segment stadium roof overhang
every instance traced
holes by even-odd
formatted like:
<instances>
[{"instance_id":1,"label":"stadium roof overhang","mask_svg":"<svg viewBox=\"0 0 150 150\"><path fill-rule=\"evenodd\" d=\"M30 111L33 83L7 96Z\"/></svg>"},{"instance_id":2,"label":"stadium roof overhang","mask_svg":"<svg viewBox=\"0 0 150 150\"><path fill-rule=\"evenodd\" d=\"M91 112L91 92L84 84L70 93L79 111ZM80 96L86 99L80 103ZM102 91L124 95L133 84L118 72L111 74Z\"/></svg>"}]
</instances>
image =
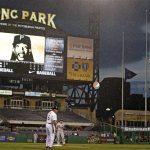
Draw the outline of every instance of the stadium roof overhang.
<instances>
[{"instance_id":1,"label":"stadium roof overhang","mask_svg":"<svg viewBox=\"0 0 150 150\"><path fill-rule=\"evenodd\" d=\"M9 120L7 121L11 124L20 124L35 125L44 125L47 123L44 121L32 121L18 120ZM94 126L94 123L90 123L89 121L89 123L79 122L64 122L65 125L72 126L85 126L86 127L90 126Z\"/></svg>"},{"instance_id":2,"label":"stadium roof overhang","mask_svg":"<svg viewBox=\"0 0 150 150\"><path fill-rule=\"evenodd\" d=\"M65 125L72 126L87 126L85 127L90 126L94 126L94 123L89 123L75 122L64 122Z\"/></svg>"},{"instance_id":3,"label":"stadium roof overhang","mask_svg":"<svg viewBox=\"0 0 150 150\"><path fill-rule=\"evenodd\" d=\"M36 121L22 120L9 120L7 121L11 124L25 124L32 125L30 124L35 125L41 125L45 124L45 121Z\"/></svg>"}]
</instances>

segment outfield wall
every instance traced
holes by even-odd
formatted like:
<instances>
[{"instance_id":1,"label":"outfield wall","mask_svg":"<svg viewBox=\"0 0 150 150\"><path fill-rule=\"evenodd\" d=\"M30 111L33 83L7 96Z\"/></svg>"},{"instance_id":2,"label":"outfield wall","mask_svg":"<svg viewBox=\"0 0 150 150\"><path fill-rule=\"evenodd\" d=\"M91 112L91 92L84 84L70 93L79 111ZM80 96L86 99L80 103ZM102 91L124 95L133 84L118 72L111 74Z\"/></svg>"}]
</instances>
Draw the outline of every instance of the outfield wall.
<instances>
[{"instance_id":1,"label":"outfield wall","mask_svg":"<svg viewBox=\"0 0 150 150\"><path fill-rule=\"evenodd\" d=\"M26 134L10 133L0 133L0 142L11 142L26 143L33 143L34 141L33 134L26 133ZM64 138L66 138L66 143L70 143L79 144L77 143L87 144L88 142L87 137L83 136L76 136L72 135ZM42 134L38 134L38 137L37 142L40 143L45 143L46 135Z\"/></svg>"},{"instance_id":2,"label":"outfield wall","mask_svg":"<svg viewBox=\"0 0 150 150\"><path fill-rule=\"evenodd\" d=\"M113 143L115 142L113 137L103 137L96 135L93 134L89 136L85 136L73 135L65 136L66 142L66 143L73 144L100 144ZM33 134L29 133L20 133L22 134L16 133L0 133L0 142L9 142L26 143L33 143L34 141L34 139ZM44 134L38 134L37 144L38 143L45 143L46 141L45 142L46 138L46 135ZM56 143L56 140L55 141Z\"/></svg>"}]
</instances>

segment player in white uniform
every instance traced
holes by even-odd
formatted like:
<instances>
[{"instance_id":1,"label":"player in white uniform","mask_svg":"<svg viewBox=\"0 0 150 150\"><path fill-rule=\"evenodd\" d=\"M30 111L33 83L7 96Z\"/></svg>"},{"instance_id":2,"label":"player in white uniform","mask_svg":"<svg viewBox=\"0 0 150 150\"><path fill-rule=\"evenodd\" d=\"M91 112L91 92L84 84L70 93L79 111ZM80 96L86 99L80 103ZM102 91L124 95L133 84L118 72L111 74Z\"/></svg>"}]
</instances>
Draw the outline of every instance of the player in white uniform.
<instances>
[{"instance_id":1,"label":"player in white uniform","mask_svg":"<svg viewBox=\"0 0 150 150\"><path fill-rule=\"evenodd\" d=\"M56 129L57 120L57 116L58 108L57 107L53 107L51 111L47 114L46 129L46 136L47 134L46 141L46 148L50 148L48 149L52 148L54 141Z\"/></svg>"},{"instance_id":2,"label":"player in white uniform","mask_svg":"<svg viewBox=\"0 0 150 150\"><path fill-rule=\"evenodd\" d=\"M63 146L65 143L64 130L64 124L62 119L57 123L56 127L57 131L57 144L60 144L60 137L62 142Z\"/></svg>"}]
</instances>

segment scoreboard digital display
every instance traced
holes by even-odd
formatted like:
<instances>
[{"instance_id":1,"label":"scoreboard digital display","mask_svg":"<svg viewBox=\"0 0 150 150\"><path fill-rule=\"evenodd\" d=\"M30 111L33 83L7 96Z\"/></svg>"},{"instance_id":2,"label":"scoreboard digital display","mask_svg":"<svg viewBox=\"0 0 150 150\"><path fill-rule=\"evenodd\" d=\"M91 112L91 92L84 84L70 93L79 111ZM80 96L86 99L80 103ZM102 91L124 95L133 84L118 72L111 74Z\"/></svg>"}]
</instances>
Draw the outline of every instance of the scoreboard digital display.
<instances>
[{"instance_id":1,"label":"scoreboard digital display","mask_svg":"<svg viewBox=\"0 0 150 150\"><path fill-rule=\"evenodd\" d=\"M63 73L63 61L64 45L64 40L61 38L55 38L47 37L46 40L45 56L44 69L44 70L48 71L52 71L56 72Z\"/></svg>"},{"instance_id":2,"label":"scoreboard digital display","mask_svg":"<svg viewBox=\"0 0 150 150\"><path fill-rule=\"evenodd\" d=\"M23 77L40 79L57 80L64 80L66 73L65 67L66 60L64 63L65 53L65 42L66 34L61 30L57 28L56 20L57 16L54 12L49 10L43 9L46 3L41 3L42 10L39 8L35 10L31 5L22 5L21 1L16 1L19 5L14 8L13 7L11 2L7 4L7 7L0 7L0 76L17 77Z\"/></svg>"},{"instance_id":3,"label":"scoreboard digital display","mask_svg":"<svg viewBox=\"0 0 150 150\"><path fill-rule=\"evenodd\" d=\"M12 74L15 75L26 75L30 77L42 77L44 76L49 78L56 79L64 78L64 38L60 37L43 36L39 35L22 34L14 33L0 32L0 74L6 73L10 75Z\"/></svg>"}]
</instances>

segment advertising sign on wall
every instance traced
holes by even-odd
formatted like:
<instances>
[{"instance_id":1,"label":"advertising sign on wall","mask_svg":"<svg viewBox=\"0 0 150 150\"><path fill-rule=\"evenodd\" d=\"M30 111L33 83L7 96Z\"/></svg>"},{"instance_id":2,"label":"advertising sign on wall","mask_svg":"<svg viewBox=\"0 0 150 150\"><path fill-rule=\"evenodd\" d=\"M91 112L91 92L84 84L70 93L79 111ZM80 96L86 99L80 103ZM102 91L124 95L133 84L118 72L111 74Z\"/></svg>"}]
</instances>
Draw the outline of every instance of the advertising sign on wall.
<instances>
[{"instance_id":1,"label":"advertising sign on wall","mask_svg":"<svg viewBox=\"0 0 150 150\"><path fill-rule=\"evenodd\" d=\"M0 95L12 95L12 90L0 90Z\"/></svg>"},{"instance_id":2,"label":"advertising sign on wall","mask_svg":"<svg viewBox=\"0 0 150 150\"><path fill-rule=\"evenodd\" d=\"M86 60L78 59L68 58L67 61L68 62L67 65L67 79L72 80L90 81L94 80L93 79L93 60Z\"/></svg>"},{"instance_id":3,"label":"advertising sign on wall","mask_svg":"<svg viewBox=\"0 0 150 150\"><path fill-rule=\"evenodd\" d=\"M70 37L70 35L67 39L67 46L68 50L67 53L67 57L72 58L90 59L93 59L93 50L94 52L93 43L93 39L86 38L76 37Z\"/></svg>"},{"instance_id":4,"label":"advertising sign on wall","mask_svg":"<svg viewBox=\"0 0 150 150\"><path fill-rule=\"evenodd\" d=\"M6 134L0 133L0 142L15 142L16 140L16 135L12 133Z\"/></svg>"},{"instance_id":5,"label":"advertising sign on wall","mask_svg":"<svg viewBox=\"0 0 150 150\"><path fill-rule=\"evenodd\" d=\"M93 66L94 68L93 59L93 39L86 38L74 37L68 37L67 44L67 79L70 80L88 81L93 81Z\"/></svg>"}]
</instances>

